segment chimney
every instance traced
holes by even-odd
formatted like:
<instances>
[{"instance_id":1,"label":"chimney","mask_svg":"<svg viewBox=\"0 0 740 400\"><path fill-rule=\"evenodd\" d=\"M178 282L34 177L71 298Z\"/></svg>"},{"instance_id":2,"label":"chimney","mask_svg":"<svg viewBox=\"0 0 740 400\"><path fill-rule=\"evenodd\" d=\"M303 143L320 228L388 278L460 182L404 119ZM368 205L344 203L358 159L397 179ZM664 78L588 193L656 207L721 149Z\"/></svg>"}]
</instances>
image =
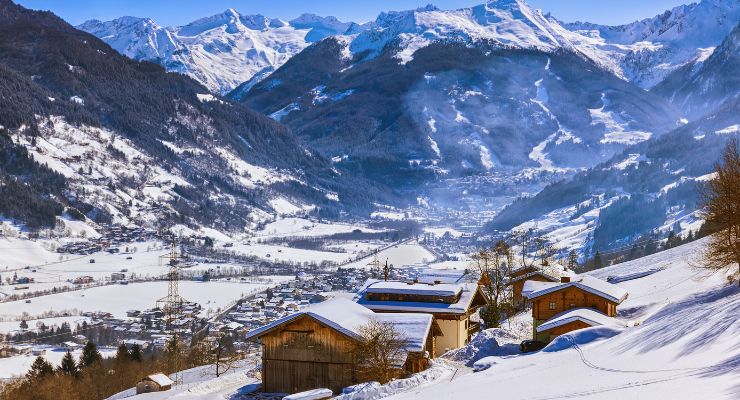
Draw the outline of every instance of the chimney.
<instances>
[{"instance_id":1,"label":"chimney","mask_svg":"<svg viewBox=\"0 0 740 400\"><path fill-rule=\"evenodd\" d=\"M563 283L567 283L571 281L571 278L568 276L561 276L560 280L562 284Z\"/></svg>"}]
</instances>

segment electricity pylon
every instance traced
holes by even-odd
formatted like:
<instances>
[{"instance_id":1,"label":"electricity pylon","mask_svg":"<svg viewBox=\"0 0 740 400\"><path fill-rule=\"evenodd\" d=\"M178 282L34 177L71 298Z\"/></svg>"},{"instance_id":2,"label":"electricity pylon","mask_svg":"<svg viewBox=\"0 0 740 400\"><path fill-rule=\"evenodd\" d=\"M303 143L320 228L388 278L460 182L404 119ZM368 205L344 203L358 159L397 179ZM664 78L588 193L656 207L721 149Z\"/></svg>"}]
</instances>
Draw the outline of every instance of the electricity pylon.
<instances>
[{"instance_id":1,"label":"electricity pylon","mask_svg":"<svg viewBox=\"0 0 740 400\"><path fill-rule=\"evenodd\" d=\"M165 320L165 329L170 335L170 340L175 341L173 348L176 349L174 356L174 365L175 383L178 384L182 383L181 369L181 350L177 336L177 330L172 323L182 314L183 304L187 302L179 293L179 279L180 275L179 266L179 260L185 258L182 254L177 253L176 237L172 236L170 254L168 255L160 256L160 262L164 259L168 259L168 270L167 274L168 284L168 291L167 296L157 300L156 305L163 311Z\"/></svg>"}]
</instances>

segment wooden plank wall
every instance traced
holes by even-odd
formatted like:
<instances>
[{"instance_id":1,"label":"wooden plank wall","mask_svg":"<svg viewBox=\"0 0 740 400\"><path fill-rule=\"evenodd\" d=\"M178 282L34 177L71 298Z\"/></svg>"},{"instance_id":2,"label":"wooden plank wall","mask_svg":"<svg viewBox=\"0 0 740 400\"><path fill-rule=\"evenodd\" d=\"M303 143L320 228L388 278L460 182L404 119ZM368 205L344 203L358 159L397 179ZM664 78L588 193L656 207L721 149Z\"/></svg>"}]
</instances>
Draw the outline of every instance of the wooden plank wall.
<instances>
[{"instance_id":1,"label":"wooden plank wall","mask_svg":"<svg viewBox=\"0 0 740 400\"><path fill-rule=\"evenodd\" d=\"M327 327L308 317L303 317L276 330L262 337L263 353L263 388L266 392L277 393L293 393L316 388L329 388L335 391L354 383L354 358L352 351L354 344L350 339L333 329Z\"/></svg>"}]
</instances>

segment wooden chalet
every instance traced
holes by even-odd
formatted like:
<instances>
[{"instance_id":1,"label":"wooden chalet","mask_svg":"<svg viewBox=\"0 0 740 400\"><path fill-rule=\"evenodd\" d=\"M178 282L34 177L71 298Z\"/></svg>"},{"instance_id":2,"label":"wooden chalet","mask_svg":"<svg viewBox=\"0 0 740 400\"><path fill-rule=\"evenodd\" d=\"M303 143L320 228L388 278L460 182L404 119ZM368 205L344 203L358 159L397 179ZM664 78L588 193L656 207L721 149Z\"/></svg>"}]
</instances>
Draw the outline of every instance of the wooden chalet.
<instances>
[{"instance_id":1,"label":"wooden chalet","mask_svg":"<svg viewBox=\"0 0 740 400\"><path fill-rule=\"evenodd\" d=\"M523 286L522 295L531 303L533 320L533 338L540 341L548 342L558 335L574 330L597 325L603 325L607 321L615 321L617 305L624 301L628 294L624 289L604 281L588 276L583 276L572 280L568 277L562 277L560 282L544 282L532 280L527 280Z\"/></svg>"},{"instance_id":2,"label":"wooden chalet","mask_svg":"<svg viewBox=\"0 0 740 400\"><path fill-rule=\"evenodd\" d=\"M396 281L381 281L372 279L367 281L359 292L356 298L357 303L362 305L377 313L401 313L406 312L425 313L433 315L442 332L442 336L438 338L434 355L439 356L449 350L465 346L469 341L474 333L480 330L480 322L470 318L475 315L479 308L487 304L486 298L477 282L471 283L442 284L412 283Z\"/></svg>"},{"instance_id":3,"label":"wooden chalet","mask_svg":"<svg viewBox=\"0 0 740 400\"><path fill-rule=\"evenodd\" d=\"M534 265L515 270L511 274L508 283L509 286L511 286L513 303L515 307L520 308L525 304L525 300L522 296L522 291L525 281L530 280L545 282L560 282L560 277L553 274L548 268L547 270L541 266Z\"/></svg>"},{"instance_id":4,"label":"wooden chalet","mask_svg":"<svg viewBox=\"0 0 740 400\"><path fill-rule=\"evenodd\" d=\"M435 338L442 333L432 315L415 313L379 315L347 299L333 299L309 307L299 312L282 318L248 333L246 339L259 339L262 346L262 379L263 391L269 393L296 393L312 389L327 388L338 394L345 387L359 383L358 363L353 350L361 337L359 329L372 320L392 322L407 341L406 358L400 367L409 372L418 372L427 368L429 363L428 356L435 353Z\"/></svg>"}]
</instances>

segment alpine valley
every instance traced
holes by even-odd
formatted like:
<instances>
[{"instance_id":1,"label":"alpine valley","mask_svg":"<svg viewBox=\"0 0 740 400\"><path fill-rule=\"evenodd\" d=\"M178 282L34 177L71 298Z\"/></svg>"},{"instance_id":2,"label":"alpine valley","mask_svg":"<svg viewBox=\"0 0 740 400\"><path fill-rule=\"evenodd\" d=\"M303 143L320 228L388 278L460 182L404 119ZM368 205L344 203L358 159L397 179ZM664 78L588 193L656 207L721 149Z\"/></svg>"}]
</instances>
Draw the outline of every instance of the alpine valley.
<instances>
[{"instance_id":1,"label":"alpine valley","mask_svg":"<svg viewBox=\"0 0 740 400\"><path fill-rule=\"evenodd\" d=\"M519 0L498 0L458 10L443 10L431 5L412 10L380 13L374 21L355 23L306 13L289 21L257 15L243 15L233 9L180 26L164 27L152 19L125 16L111 21L90 20L74 27L47 12L33 12L2 0L0 50L3 102L1 191L13 187L14 199L0 203L0 214L32 229L53 227L59 219L86 223L134 222L235 232L254 229L277 215L301 215L339 220L378 220L407 217L424 225L494 235L532 226L548 234L561 249L578 249L585 258L594 251L619 248L648 234L695 231L702 222L697 214L696 184L706 180L726 141L740 132L738 57L740 0L706 0L678 7L651 18L619 26L562 21ZM641 223L617 228L613 222L639 213ZM155 218L163 209L168 218Z\"/></svg>"}]
</instances>

